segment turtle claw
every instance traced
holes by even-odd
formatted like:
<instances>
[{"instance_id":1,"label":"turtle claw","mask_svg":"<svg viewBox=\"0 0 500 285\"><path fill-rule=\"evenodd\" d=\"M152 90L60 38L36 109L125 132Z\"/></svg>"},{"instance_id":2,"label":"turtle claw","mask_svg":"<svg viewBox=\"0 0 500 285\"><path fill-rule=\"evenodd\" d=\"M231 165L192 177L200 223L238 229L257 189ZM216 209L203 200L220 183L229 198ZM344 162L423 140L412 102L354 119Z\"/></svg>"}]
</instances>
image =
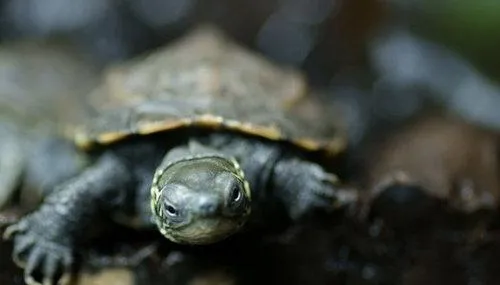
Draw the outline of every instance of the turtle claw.
<instances>
[{"instance_id":1,"label":"turtle claw","mask_svg":"<svg viewBox=\"0 0 500 285\"><path fill-rule=\"evenodd\" d=\"M331 173L326 172L320 169L315 172L316 180L320 183L311 189L317 196L322 199L319 206L324 205L328 201L327 207L331 207L338 208L343 206L352 204L358 201L358 192L353 187L352 189L340 186L340 181L337 176Z\"/></svg>"},{"instance_id":2,"label":"turtle claw","mask_svg":"<svg viewBox=\"0 0 500 285\"><path fill-rule=\"evenodd\" d=\"M329 212L338 208L355 203L358 198L358 193L353 189L349 189L340 187L340 182L336 175L327 172L317 165L308 165L307 176L299 183L303 183L300 188L299 195L296 196L296 200L293 207L291 209L291 215L293 219L298 218L313 209L325 210Z\"/></svg>"},{"instance_id":3,"label":"turtle claw","mask_svg":"<svg viewBox=\"0 0 500 285\"><path fill-rule=\"evenodd\" d=\"M57 256L51 255L47 256L44 263L43 268L44 277L42 284L45 285L51 285L56 283L55 281L60 279L65 271L69 270L70 262L70 255L67 254L62 256L62 258L58 258Z\"/></svg>"},{"instance_id":4,"label":"turtle claw","mask_svg":"<svg viewBox=\"0 0 500 285\"><path fill-rule=\"evenodd\" d=\"M21 221L17 223L9 226L6 228L3 234L3 239L6 240L10 240L15 234L19 232L23 232L25 229L26 231L27 225Z\"/></svg>"},{"instance_id":5,"label":"turtle claw","mask_svg":"<svg viewBox=\"0 0 500 285\"><path fill-rule=\"evenodd\" d=\"M26 255L27 255L34 244L35 243L33 239L27 238L23 238L25 239L21 239L17 242L15 242L12 256L15 263L21 267L25 267L25 262L23 261L27 260Z\"/></svg>"},{"instance_id":6,"label":"turtle claw","mask_svg":"<svg viewBox=\"0 0 500 285\"><path fill-rule=\"evenodd\" d=\"M33 246L29 253L29 255L25 264L24 277L26 284L31 285L56 285L62 277L64 273L69 271L72 263L72 257L71 252L68 248L45 241L43 241Z\"/></svg>"},{"instance_id":7,"label":"turtle claw","mask_svg":"<svg viewBox=\"0 0 500 285\"><path fill-rule=\"evenodd\" d=\"M35 247L30 253L26 263L25 272L25 280L31 282L25 282L28 283L33 283L34 279L34 278L31 277L37 270L41 265L44 256L43 255L42 249L38 247Z\"/></svg>"},{"instance_id":8,"label":"turtle claw","mask_svg":"<svg viewBox=\"0 0 500 285\"><path fill-rule=\"evenodd\" d=\"M22 268L24 268L24 279L26 284L31 285L54 285L58 283L64 273L69 271L73 263L73 257L71 247L48 240L42 236L31 231L29 225L29 219L25 218L18 223L8 227L4 234L4 239L13 239L14 247L12 257L15 263Z\"/></svg>"},{"instance_id":9,"label":"turtle claw","mask_svg":"<svg viewBox=\"0 0 500 285\"><path fill-rule=\"evenodd\" d=\"M313 176L311 180L314 185L312 185L311 190L320 200L317 201L323 204L327 199L330 203L337 200L338 195L337 191L339 180L337 176L331 173L326 172L322 169L318 167L313 173Z\"/></svg>"},{"instance_id":10,"label":"turtle claw","mask_svg":"<svg viewBox=\"0 0 500 285\"><path fill-rule=\"evenodd\" d=\"M323 172L322 179L323 182L329 183L334 185L339 183L339 180L337 176L331 173L325 172Z\"/></svg>"}]
</instances>

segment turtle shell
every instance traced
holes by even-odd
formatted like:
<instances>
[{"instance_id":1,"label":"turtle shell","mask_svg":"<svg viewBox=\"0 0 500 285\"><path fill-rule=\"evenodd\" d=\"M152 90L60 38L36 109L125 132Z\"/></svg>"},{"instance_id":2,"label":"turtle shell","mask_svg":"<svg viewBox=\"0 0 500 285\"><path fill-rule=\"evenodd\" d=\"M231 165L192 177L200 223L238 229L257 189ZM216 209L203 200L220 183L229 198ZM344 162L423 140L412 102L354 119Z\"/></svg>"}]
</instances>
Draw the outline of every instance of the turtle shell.
<instances>
[{"instance_id":1,"label":"turtle shell","mask_svg":"<svg viewBox=\"0 0 500 285\"><path fill-rule=\"evenodd\" d=\"M91 96L91 103L97 113L89 123L73 129L76 143L83 149L89 149L97 145L106 145L134 135L143 135L189 127L207 128L217 130L229 130L272 140L291 142L304 149L313 151L322 150L334 154L345 148L344 136L339 136L333 119L318 98L310 95L305 77L299 71L272 63L260 55L244 48L228 38L222 32L211 26L203 26L163 48L144 56L110 67L104 74L103 82Z\"/></svg>"}]
</instances>

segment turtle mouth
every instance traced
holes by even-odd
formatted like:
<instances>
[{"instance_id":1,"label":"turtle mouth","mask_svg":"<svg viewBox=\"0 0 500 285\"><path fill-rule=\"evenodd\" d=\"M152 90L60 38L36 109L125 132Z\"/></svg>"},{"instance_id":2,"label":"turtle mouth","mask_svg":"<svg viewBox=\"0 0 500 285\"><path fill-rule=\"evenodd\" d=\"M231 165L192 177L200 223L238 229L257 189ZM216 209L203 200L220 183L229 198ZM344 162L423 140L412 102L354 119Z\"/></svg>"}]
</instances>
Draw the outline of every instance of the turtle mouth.
<instances>
[{"instance_id":1,"label":"turtle mouth","mask_svg":"<svg viewBox=\"0 0 500 285\"><path fill-rule=\"evenodd\" d=\"M239 219L220 217L214 217L204 218L198 217L189 223L177 228L165 227L160 227L160 231L165 237L171 241L182 244L203 245L216 243L225 239L234 234L242 227L246 224L246 217Z\"/></svg>"}]
</instances>

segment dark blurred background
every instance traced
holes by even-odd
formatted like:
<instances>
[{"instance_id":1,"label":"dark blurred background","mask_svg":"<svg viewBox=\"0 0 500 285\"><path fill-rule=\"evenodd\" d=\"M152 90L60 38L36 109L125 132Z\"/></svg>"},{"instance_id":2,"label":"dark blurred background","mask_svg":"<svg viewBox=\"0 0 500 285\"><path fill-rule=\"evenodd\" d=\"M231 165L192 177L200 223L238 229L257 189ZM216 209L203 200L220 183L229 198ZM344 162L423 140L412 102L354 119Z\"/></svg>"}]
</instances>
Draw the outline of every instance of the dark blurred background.
<instances>
[{"instance_id":1,"label":"dark blurred background","mask_svg":"<svg viewBox=\"0 0 500 285\"><path fill-rule=\"evenodd\" d=\"M466 1L462 0L445 0L441 1L419 0L400 1L396 0L257 0L203 0L76 0L72 1L52 0L2 0L0 6L0 38L4 41L26 38L65 36L84 48L101 63L120 61L168 43L199 23L208 22L217 24L238 41L278 62L299 66L309 74L311 82L331 91L340 103L349 105L353 139L358 140L368 125L375 123L375 119L391 122L407 117L420 109L427 102L441 104L476 122L495 127L500 126L500 114L495 108L499 102L496 79L500 76L498 50L500 19L497 15L500 4L493 0ZM375 116L367 120L366 115Z\"/></svg>"}]
</instances>

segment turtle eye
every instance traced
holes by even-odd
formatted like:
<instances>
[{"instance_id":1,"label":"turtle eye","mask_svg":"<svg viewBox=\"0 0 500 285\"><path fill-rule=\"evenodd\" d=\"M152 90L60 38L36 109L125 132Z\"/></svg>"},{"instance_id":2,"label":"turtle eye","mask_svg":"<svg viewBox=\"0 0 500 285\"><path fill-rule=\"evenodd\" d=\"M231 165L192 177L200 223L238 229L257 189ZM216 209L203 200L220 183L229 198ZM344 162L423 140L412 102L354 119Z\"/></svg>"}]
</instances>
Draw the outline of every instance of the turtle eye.
<instances>
[{"instance_id":1,"label":"turtle eye","mask_svg":"<svg viewBox=\"0 0 500 285\"><path fill-rule=\"evenodd\" d=\"M241 188L238 186L240 185L235 185L231 188L229 196L229 200L232 204L233 203L240 201L243 195L242 196Z\"/></svg>"},{"instance_id":2,"label":"turtle eye","mask_svg":"<svg viewBox=\"0 0 500 285\"><path fill-rule=\"evenodd\" d=\"M168 216L173 217L177 217L179 213L177 209L173 206L169 204L167 204L166 207L166 212Z\"/></svg>"}]
</instances>

